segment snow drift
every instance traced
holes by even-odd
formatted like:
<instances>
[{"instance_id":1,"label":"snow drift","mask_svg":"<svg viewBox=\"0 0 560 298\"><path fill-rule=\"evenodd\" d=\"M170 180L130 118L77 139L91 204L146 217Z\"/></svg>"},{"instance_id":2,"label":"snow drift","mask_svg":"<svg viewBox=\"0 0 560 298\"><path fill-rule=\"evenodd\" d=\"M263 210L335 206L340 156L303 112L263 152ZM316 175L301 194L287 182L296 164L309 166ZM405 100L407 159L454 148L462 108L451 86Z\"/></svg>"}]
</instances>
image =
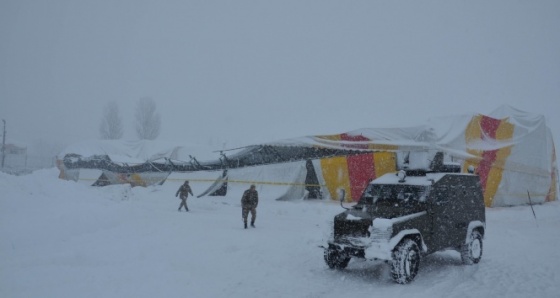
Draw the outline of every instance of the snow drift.
<instances>
[{"instance_id":1,"label":"snow drift","mask_svg":"<svg viewBox=\"0 0 560 298\"><path fill-rule=\"evenodd\" d=\"M259 193L261 200L258 209L257 228L245 230L241 219L240 196L232 194L219 197L188 198L190 212L176 212L180 201L173 196L182 182L171 180L162 185L135 188L125 184L95 187L56 178L57 170L53 168L24 176L11 176L0 172L0 297L254 297L415 297L422 298L507 297L514 298L537 297L557 297L560 290L559 262L557 256L560 239L557 235L560 224L560 202L552 202L534 206L536 220L529 206L506 208L487 208L487 229L482 260L475 266L462 266L459 254L453 251L437 253L423 259L419 274L413 283L402 287L391 280L388 265L352 260L344 271L329 270L323 259L323 250L317 247L327 239L334 216L343 210L336 202L319 200L277 201L263 188ZM194 181L190 184L196 194L207 185Z\"/></svg>"}]
</instances>

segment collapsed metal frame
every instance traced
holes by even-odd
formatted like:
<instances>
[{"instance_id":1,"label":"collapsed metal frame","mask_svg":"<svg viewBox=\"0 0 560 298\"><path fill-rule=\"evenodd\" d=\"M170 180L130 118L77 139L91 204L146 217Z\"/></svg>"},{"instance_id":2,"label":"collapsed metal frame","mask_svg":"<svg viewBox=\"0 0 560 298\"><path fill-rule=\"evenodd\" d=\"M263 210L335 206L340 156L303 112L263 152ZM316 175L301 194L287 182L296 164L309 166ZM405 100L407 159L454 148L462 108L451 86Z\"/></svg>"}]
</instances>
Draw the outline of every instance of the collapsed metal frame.
<instances>
[{"instance_id":1,"label":"collapsed metal frame","mask_svg":"<svg viewBox=\"0 0 560 298\"><path fill-rule=\"evenodd\" d=\"M282 163L288 162L326 158L340 156L344 156L362 154L368 152L373 152L373 150L363 150L337 149L317 147L293 146L265 145L247 146L246 148L227 157L223 150L219 152L220 156L217 160L205 162L200 162L194 157L189 155L191 161L182 161L165 158L149 161L139 164L116 163L112 161L108 155L96 155L89 157L85 157L75 154L67 154L62 161L64 165L67 169L99 169L119 173L169 172L186 172L222 170L251 166Z\"/></svg>"}]
</instances>

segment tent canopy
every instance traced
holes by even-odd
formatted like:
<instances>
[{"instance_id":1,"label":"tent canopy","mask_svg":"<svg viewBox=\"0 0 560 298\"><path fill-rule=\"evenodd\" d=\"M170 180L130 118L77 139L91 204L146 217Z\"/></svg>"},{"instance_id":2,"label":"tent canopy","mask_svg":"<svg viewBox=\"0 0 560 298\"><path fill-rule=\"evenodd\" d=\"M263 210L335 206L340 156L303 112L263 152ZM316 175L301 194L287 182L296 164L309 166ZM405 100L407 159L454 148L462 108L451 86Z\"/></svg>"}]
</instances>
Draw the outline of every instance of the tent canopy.
<instances>
[{"instance_id":1,"label":"tent canopy","mask_svg":"<svg viewBox=\"0 0 560 298\"><path fill-rule=\"evenodd\" d=\"M428 169L432 166L438 152L443 153L443 162L460 164L465 170L468 166L474 166L481 179L487 206L500 206L526 204L528 191L535 203L557 199L558 180L555 148L551 133L543 116L524 112L508 106L503 106L488 114L460 115L431 119L422 125L400 128L364 128L340 134L307 136L264 143L233 150L216 151L200 146L181 145L156 141L88 141L70 146L59 155L61 172L86 168L122 173L135 173L158 172L165 173L207 171L306 161L310 162L319 182L324 188L325 197L333 196L337 188L346 188L354 201L369 181L387 172L405 168L419 168Z\"/></svg>"}]
</instances>

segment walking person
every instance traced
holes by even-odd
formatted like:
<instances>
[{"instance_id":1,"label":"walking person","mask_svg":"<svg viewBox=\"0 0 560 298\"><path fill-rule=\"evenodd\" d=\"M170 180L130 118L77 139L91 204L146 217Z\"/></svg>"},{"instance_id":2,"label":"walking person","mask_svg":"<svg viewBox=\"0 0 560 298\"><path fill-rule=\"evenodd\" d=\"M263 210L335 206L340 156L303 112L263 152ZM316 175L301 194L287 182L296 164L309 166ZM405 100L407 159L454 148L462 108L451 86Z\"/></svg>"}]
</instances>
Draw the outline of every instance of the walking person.
<instances>
[{"instance_id":1,"label":"walking person","mask_svg":"<svg viewBox=\"0 0 560 298\"><path fill-rule=\"evenodd\" d=\"M178 211L181 211L181 207L182 209L183 205L188 213L189 210L186 203L188 196L189 192L192 196L193 194L193 193L190 186L189 185L189 181L185 181L181 186L176 193L176 198L178 195L181 200L181 202L179 206Z\"/></svg>"},{"instance_id":2,"label":"walking person","mask_svg":"<svg viewBox=\"0 0 560 298\"><path fill-rule=\"evenodd\" d=\"M241 201L242 207L242 217L244 224L244 228L247 229L247 222L249 211L251 214L251 227L255 227L254 223L256 218L256 209L258 205L258 193L255 188L255 185L251 185L250 188L244 191Z\"/></svg>"}]
</instances>

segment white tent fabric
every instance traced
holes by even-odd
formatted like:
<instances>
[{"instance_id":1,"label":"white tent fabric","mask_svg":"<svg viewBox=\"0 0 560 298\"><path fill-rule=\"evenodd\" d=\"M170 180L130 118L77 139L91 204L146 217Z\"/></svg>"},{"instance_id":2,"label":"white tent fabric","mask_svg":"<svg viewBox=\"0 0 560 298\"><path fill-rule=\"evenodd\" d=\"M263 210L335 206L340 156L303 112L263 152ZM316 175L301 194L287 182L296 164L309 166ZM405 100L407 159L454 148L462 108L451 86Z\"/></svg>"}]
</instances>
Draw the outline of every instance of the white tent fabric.
<instances>
[{"instance_id":1,"label":"white tent fabric","mask_svg":"<svg viewBox=\"0 0 560 298\"><path fill-rule=\"evenodd\" d=\"M200 161L213 160L218 160L219 155L213 147L189 144L181 144L181 142L156 141L146 140L131 141L123 140L87 140L70 145L58 154L58 159L62 159L66 154L77 154L86 157L90 157L98 155L106 155L110 157L112 161L116 163L139 164L149 161L153 161L164 158L168 158L173 160L189 162L192 155Z\"/></svg>"},{"instance_id":2,"label":"white tent fabric","mask_svg":"<svg viewBox=\"0 0 560 298\"><path fill-rule=\"evenodd\" d=\"M267 198L260 198L267 200L296 200L303 199L305 194L305 185L304 185L306 170L304 161L286 163L256 166L228 170L228 196L232 194L236 197L241 198L242 192L249 188L250 184L256 184L257 190L267 194Z\"/></svg>"},{"instance_id":3,"label":"white tent fabric","mask_svg":"<svg viewBox=\"0 0 560 298\"><path fill-rule=\"evenodd\" d=\"M506 119L515 126L512 139L496 145L501 146L511 146L511 152L504 165L504 174L499 188L493 200L493 206L519 205L529 203L528 196L529 191L533 203L541 203L546 201L551 184L551 175L557 172L556 163L553 159L554 153L554 145L551 132L546 126L544 116L526 113L504 105L489 115L498 119ZM487 143L492 144L492 140L488 139Z\"/></svg>"},{"instance_id":4,"label":"white tent fabric","mask_svg":"<svg viewBox=\"0 0 560 298\"><path fill-rule=\"evenodd\" d=\"M444 161L461 164L465 168L472 165L478 168L485 193L486 206L503 206L527 204L529 194L534 204L558 199L558 173L555 148L551 132L543 116L521 111L508 106L502 106L488 115L475 114L467 115L457 115L432 119L419 126L402 128L365 128L337 135L300 137L261 144L277 146L312 147L361 150L365 152L391 152L395 154L396 168L407 166L414 168L427 168L437 151L445 154ZM157 141L87 141L70 146L60 153L59 159L71 153L87 157L97 155L108 155L113 162L127 164L142 163L163 158L188 162L191 156L196 156L199 161L216 161L221 156L210 148L201 146L186 146ZM228 195L232 192L239 195L253 182L273 194L274 199L301 198L305 196L305 161L248 167L241 169L228 169ZM312 160L324 198L336 199L326 189L334 189L324 175L328 175L319 160ZM155 178L147 174L135 175L133 181L148 179L161 181L170 173L158 173ZM172 173L167 179L172 182L178 176L198 177L204 172L194 173ZM222 172L213 172L208 180L205 190L220 176ZM74 179L81 177L79 170L68 170L67 177ZM117 173L104 173L110 179L123 178Z\"/></svg>"},{"instance_id":5,"label":"white tent fabric","mask_svg":"<svg viewBox=\"0 0 560 298\"><path fill-rule=\"evenodd\" d=\"M216 181L227 182L227 196L240 199L243 193L251 184L255 184L256 188L259 193L266 193L266 197L261 195L259 200L299 200L304 198L305 194L305 187L304 182L306 173L305 162L295 162L279 164L254 166L228 170L226 179L222 178L223 171L201 171L181 173L172 173L165 182L167 184L173 184L178 189L185 180L188 180L195 196L207 195L216 190L220 186L215 184ZM240 202L235 201L236 204Z\"/></svg>"},{"instance_id":6,"label":"white tent fabric","mask_svg":"<svg viewBox=\"0 0 560 298\"><path fill-rule=\"evenodd\" d=\"M432 119L428 120L426 124L407 128L361 129L338 135L322 136L309 136L279 141L268 144L291 146L321 146L336 149L346 149L382 151L392 151L396 153L398 168L404 167L405 156L410 162L409 167L427 167L436 152L445 152L445 162L454 162L464 165L474 165L480 168L481 179L485 188L485 198L488 206L504 206L528 204L530 194L533 204L558 199L558 172L554 144L551 131L546 125L544 116L521 111L508 106L502 106L488 115L462 115ZM317 173L321 173L321 163L314 162ZM320 183L327 183L320 174Z\"/></svg>"}]
</instances>

